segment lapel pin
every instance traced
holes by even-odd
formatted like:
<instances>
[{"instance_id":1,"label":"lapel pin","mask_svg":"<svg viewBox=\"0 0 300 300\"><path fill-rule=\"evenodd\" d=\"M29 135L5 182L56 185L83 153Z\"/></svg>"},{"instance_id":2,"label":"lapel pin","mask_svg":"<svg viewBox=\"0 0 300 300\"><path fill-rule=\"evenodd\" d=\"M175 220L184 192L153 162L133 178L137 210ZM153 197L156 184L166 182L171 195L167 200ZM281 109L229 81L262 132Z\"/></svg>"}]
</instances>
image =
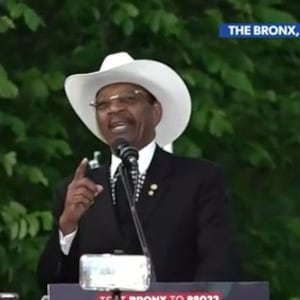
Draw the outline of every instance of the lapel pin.
<instances>
[{"instance_id":1,"label":"lapel pin","mask_svg":"<svg viewBox=\"0 0 300 300\"><path fill-rule=\"evenodd\" d=\"M158 189L158 185L156 184L151 184L150 187L150 191L149 189L148 194L149 196L153 196L155 191Z\"/></svg>"},{"instance_id":2,"label":"lapel pin","mask_svg":"<svg viewBox=\"0 0 300 300\"><path fill-rule=\"evenodd\" d=\"M99 158L101 156L101 152L99 151L94 151L93 155L93 159L88 162L90 168L92 169L96 169L100 167Z\"/></svg>"},{"instance_id":3,"label":"lapel pin","mask_svg":"<svg viewBox=\"0 0 300 300\"><path fill-rule=\"evenodd\" d=\"M156 184L151 184L150 187L150 189L155 191L156 190L158 189L158 185Z\"/></svg>"}]
</instances>

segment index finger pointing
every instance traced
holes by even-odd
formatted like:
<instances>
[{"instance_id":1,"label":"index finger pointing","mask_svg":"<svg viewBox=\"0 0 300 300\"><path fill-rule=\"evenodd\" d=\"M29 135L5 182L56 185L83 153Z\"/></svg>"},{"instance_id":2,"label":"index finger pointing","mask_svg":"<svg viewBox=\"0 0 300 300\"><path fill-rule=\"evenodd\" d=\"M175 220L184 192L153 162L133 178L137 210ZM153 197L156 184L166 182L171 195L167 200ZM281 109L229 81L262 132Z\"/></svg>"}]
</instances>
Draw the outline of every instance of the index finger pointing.
<instances>
[{"instance_id":1,"label":"index finger pointing","mask_svg":"<svg viewBox=\"0 0 300 300\"><path fill-rule=\"evenodd\" d=\"M84 158L80 163L75 172L74 179L74 180L78 180L84 177L85 177L87 165L88 163L88 159L86 158Z\"/></svg>"}]
</instances>

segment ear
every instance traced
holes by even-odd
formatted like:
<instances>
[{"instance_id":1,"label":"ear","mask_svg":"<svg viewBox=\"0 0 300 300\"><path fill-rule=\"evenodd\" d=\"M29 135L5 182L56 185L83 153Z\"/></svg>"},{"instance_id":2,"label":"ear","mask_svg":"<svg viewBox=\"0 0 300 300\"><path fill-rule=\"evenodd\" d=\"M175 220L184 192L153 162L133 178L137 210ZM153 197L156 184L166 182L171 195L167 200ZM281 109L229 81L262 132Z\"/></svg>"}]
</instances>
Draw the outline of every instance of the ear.
<instances>
[{"instance_id":1,"label":"ear","mask_svg":"<svg viewBox=\"0 0 300 300\"><path fill-rule=\"evenodd\" d=\"M155 127L158 125L161 120L162 116L162 108L161 104L157 101L153 104L153 119Z\"/></svg>"}]
</instances>

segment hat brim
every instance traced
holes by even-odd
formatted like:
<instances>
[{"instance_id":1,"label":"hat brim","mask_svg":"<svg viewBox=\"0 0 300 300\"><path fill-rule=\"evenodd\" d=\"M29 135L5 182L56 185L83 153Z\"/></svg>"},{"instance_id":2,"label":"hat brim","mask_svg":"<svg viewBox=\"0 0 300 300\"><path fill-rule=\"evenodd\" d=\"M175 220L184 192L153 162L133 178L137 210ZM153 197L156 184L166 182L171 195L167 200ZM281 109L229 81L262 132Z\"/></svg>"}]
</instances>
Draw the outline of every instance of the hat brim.
<instances>
[{"instance_id":1,"label":"hat brim","mask_svg":"<svg viewBox=\"0 0 300 300\"><path fill-rule=\"evenodd\" d=\"M94 100L98 90L108 85L116 83L130 83L139 85L147 90L161 103L163 112L162 118L156 129L156 141L162 148L176 140L182 133L188 124L191 113L191 99L190 94L184 82L177 73L165 64L151 60L135 60L130 63L105 71L100 71L89 73L72 75L68 77L65 82L65 92L72 107L78 116L92 133L101 140L106 143L98 127L95 112L95 108L90 106L89 103Z\"/></svg>"}]
</instances>

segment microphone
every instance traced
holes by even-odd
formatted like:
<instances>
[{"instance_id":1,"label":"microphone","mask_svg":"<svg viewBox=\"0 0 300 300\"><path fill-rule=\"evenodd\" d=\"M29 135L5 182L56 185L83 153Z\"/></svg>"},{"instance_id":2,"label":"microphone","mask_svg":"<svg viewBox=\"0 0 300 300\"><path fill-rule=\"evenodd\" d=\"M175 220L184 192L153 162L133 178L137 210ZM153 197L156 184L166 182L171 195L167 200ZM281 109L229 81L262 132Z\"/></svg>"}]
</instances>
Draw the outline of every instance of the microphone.
<instances>
[{"instance_id":1,"label":"microphone","mask_svg":"<svg viewBox=\"0 0 300 300\"><path fill-rule=\"evenodd\" d=\"M129 168L133 169L138 170L138 152L136 148L130 145L126 139L122 138L117 138L111 145L113 153L121 159L123 163L128 169L124 168L124 170L121 168L119 169L128 202L130 209L131 215L141 248L144 255L149 258L151 267L151 275L152 281L156 282L156 276L151 255L139 216L135 206L135 203L138 198L138 194L137 183L134 184L135 187L132 189L131 185L129 184Z\"/></svg>"},{"instance_id":2,"label":"microphone","mask_svg":"<svg viewBox=\"0 0 300 300\"><path fill-rule=\"evenodd\" d=\"M113 153L121 159L125 165L132 167L137 167L138 163L137 161L138 159L138 152L136 148L130 145L126 139L122 138L117 138L112 144L111 146Z\"/></svg>"}]
</instances>

